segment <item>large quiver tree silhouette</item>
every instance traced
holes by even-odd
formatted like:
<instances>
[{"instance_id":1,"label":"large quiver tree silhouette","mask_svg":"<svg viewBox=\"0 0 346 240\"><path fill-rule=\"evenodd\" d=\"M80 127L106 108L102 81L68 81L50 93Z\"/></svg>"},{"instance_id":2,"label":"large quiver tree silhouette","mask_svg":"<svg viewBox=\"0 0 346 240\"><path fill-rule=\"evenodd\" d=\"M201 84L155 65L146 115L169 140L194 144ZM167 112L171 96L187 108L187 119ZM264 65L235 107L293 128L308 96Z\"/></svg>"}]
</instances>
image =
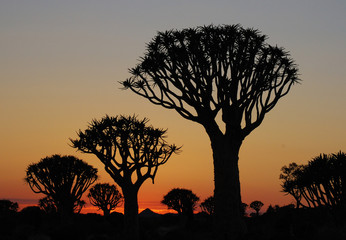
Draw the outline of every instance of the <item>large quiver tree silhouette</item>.
<instances>
[{"instance_id":1,"label":"large quiver tree silhouette","mask_svg":"<svg viewBox=\"0 0 346 240\"><path fill-rule=\"evenodd\" d=\"M73 147L85 153L95 154L104 165L107 172L121 188L124 198L124 234L127 239L139 239L138 218L138 191L145 180L152 179L153 183L159 166L166 163L173 153L179 152L179 147L172 145L168 145L164 139L165 138L166 130L155 128L151 126L147 126L148 119L139 120L134 116L122 116L112 117L106 116L99 120L93 120L85 131L78 131L78 139L72 141Z\"/></svg>"},{"instance_id":2,"label":"large quiver tree silhouette","mask_svg":"<svg viewBox=\"0 0 346 240\"><path fill-rule=\"evenodd\" d=\"M52 156L41 159L38 163L29 165L26 171L26 176L25 180L29 185L33 192L45 194L47 198L53 201L59 213L65 219L70 217L75 212L79 212L85 203L81 198L83 194L89 187L92 184L97 180L97 169L89 165L85 162L73 156L52 155Z\"/></svg>"},{"instance_id":3,"label":"large quiver tree silhouette","mask_svg":"<svg viewBox=\"0 0 346 240\"><path fill-rule=\"evenodd\" d=\"M244 138L260 125L265 115L277 104L278 100L287 94L294 83L298 82L297 69L290 57L282 48L270 46L265 42L266 36L253 29L245 29L238 25L215 26L211 25L201 27L178 30L159 32L147 46L147 50L137 66L130 69L131 77L121 83L125 89L130 89L137 94L146 98L151 102L169 109L174 109L184 118L200 123L205 129L210 139L213 152L215 189L215 232L219 239L233 239L244 234L246 230L241 211L241 202L238 163L238 156L240 147ZM219 114L225 127L220 127L215 119Z\"/></svg>"}]
</instances>

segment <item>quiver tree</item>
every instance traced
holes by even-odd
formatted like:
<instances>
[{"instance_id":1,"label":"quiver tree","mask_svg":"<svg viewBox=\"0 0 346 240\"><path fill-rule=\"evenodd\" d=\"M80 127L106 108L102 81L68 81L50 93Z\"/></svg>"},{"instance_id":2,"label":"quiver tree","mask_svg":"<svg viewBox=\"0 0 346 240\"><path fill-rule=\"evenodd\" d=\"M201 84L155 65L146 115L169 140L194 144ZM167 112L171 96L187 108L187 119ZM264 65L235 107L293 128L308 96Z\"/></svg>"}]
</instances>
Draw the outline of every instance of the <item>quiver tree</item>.
<instances>
[{"instance_id":1,"label":"quiver tree","mask_svg":"<svg viewBox=\"0 0 346 240\"><path fill-rule=\"evenodd\" d=\"M282 180L282 191L293 196L297 202L297 207L301 206L304 207L318 207L341 208L345 211L346 191L346 154L340 151L340 152L333 154L321 154L310 161L305 165L299 165L292 163L282 168L282 172L280 176Z\"/></svg>"},{"instance_id":2,"label":"quiver tree","mask_svg":"<svg viewBox=\"0 0 346 240\"><path fill-rule=\"evenodd\" d=\"M214 192L215 202L215 229L216 237L220 239L235 239L244 234L246 230L241 211L241 203L238 161L238 156L241 144L245 137L261 124L266 114L273 109L279 100L288 93L294 83L298 82L297 69L287 52L282 48L270 45L265 42L267 37L255 29L245 29L238 25L231 25L215 26L211 25L201 27L167 31L158 33L147 46L147 50L136 67L129 69L132 76L125 81L121 82L125 89L129 89L153 103L169 109L174 109L183 117L202 125L210 138L213 155L215 188ZM221 116L221 121L217 121L217 116Z\"/></svg>"},{"instance_id":3,"label":"quiver tree","mask_svg":"<svg viewBox=\"0 0 346 240\"><path fill-rule=\"evenodd\" d=\"M179 152L179 147L172 145L168 145L164 139L165 138L166 130L155 128L151 126L147 126L148 119L139 120L134 116L120 116L112 117L106 116L99 120L93 120L85 131L78 131L78 139L74 140L71 139L72 146L85 153L95 154L104 165L107 172L121 188L124 198L124 233L127 238L132 239L138 238L138 191L145 180L151 179L153 183L159 166L166 163L173 153Z\"/></svg>"},{"instance_id":4,"label":"quiver tree","mask_svg":"<svg viewBox=\"0 0 346 240\"><path fill-rule=\"evenodd\" d=\"M296 203L296 208L299 208L301 204L302 195L298 187L298 179L303 171L304 167L303 165L299 165L295 163L291 163L287 166L285 166L281 168L282 173L280 175L280 179L282 179L282 185L281 183L282 190L286 195L289 194L295 199Z\"/></svg>"},{"instance_id":5,"label":"quiver tree","mask_svg":"<svg viewBox=\"0 0 346 240\"><path fill-rule=\"evenodd\" d=\"M251 202L249 206L251 208L254 210L255 210L256 214L256 216L259 216L259 213L264 204L260 201L256 200L252 202Z\"/></svg>"},{"instance_id":6,"label":"quiver tree","mask_svg":"<svg viewBox=\"0 0 346 240\"><path fill-rule=\"evenodd\" d=\"M39 199L38 205L40 209L49 214L54 214L58 212L58 210L56 204L52 198L50 197L45 197L41 199ZM80 213L80 212L85 205L86 204L84 200L78 200L75 204L75 206L73 212L76 213Z\"/></svg>"},{"instance_id":7,"label":"quiver tree","mask_svg":"<svg viewBox=\"0 0 346 240\"><path fill-rule=\"evenodd\" d=\"M190 190L179 188L174 188L166 194L161 202L161 203L165 205L169 208L167 209L172 209L176 211L180 215L184 215L190 218L191 219L193 215L193 211L195 210L197 202L199 201L199 197L197 196Z\"/></svg>"},{"instance_id":8,"label":"quiver tree","mask_svg":"<svg viewBox=\"0 0 346 240\"><path fill-rule=\"evenodd\" d=\"M13 202L9 200L5 199L1 199L0 202L0 215L4 215L3 216L14 213L18 211L18 204L17 202Z\"/></svg>"},{"instance_id":9,"label":"quiver tree","mask_svg":"<svg viewBox=\"0 0 346 240\"><path fill-rule=\"evenodd\" d=\"M97 180L97 169L89 165L85 162L73 156L52 155L52 156L41 159L38 163L29 165L26 171L26 176L25 180L29 185L33 192L45 194L50 199L53 201L58 211L63 218L70 217L75 212L79 212L85 203L81 198L83 194L89 187L92 184Z\"/></svg>"},{"instance_id":10,"label":"quiver tree","mask_svg":"<svg viewBox=\"0 0 346 240\"><path fill-rule=\"evenodd\" d=\"M213 215L214 213L215 204L214 202L214 198L215 197L211 196L209 197L203 201L200 205L201 210L209 215Z\"/></svg>"},{"instance_id":11,"label":"quiver tree","mask_svg":"<svg viewBox=\"0 0 346 240\"><path fill-rule=\"evenodd\" d=\"M122 203L123 196L122 195L118 190L116 186L115 185L111 185L107 183L99 183L90 188L88 196L89 200L92 205L97 207L103 211L104 215L104 216L108 216L112 210L116 209L117 206Z\"/></svg>"},{"instance_id":12,"label":"quiver tree","mask_svg":"<svg viewBox=\"0 0 346 240\"><path fill-rule=\"evenodd\" d=\"M38 205L40 208L42 210L46 213L50 214L54 214L57 213L57 207L54 202L54 200L50 197L46 197L39 199L39 201Z\"/></svg>"}]
</instances>

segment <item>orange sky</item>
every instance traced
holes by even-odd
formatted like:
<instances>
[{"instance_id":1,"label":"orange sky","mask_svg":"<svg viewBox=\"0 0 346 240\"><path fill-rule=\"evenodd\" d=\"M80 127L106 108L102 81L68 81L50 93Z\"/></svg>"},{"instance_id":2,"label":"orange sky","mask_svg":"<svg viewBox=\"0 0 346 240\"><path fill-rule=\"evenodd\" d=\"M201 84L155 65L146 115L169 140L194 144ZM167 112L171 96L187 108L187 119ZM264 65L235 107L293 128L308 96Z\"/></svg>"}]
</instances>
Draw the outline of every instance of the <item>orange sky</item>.
<instances>
[{"instance_id":1,"label":"orange sky","mask_svg":"<svg viewBox=\"0 0 346 240\"><path fill-rule=\"evenodd\" d=\"M1 1L0 6L0 30L1 38L0 75L1 79L0 92L0 199L23 199L19 203L33 202L43 196L33 193L23 180L27 166L53 154L72 154L98 168L101 176L100 182L114 182L105 172L101 163L95 157L77 152L69 146L68 138L76 138L76 130L85 128L93 118L100 118L105 115L137 114L139 118L148 117L153 127L168 128L167 142L183 146L181 154L174 156L159 169L154 185L149 181L144 184L139 193L140 208L167 209L159 202L170 189L177 187L190 189L203 200L213 194L213 168L209 139L201 126L181 118L176 112L156 106L129 91L123 91L118 83L130 76L126 70L134 66L145 50L145 45L158 31L209 24L232 24L239 23L246 27L256 27L269 36L269 42L287 48L299 66L302 84L294 86L291 91L266 117L262 125L246 138L240 151L240 173L243 202L248 204L254 200L265 202L265 208L270 204L288 204L293 200L281 193L279 177L281 167L291 162L304 163L321 153L333 153L341 150L346 152L346 93L346 45L346 3L342 1L315 1L311 4L299 1L268 0L263 3L251 1L182 1L174 4L170 1L114 1L87 2L79 0L71 2L66 0L51 2L34 0L30 1Z\"/></svg>"}]
</instances>

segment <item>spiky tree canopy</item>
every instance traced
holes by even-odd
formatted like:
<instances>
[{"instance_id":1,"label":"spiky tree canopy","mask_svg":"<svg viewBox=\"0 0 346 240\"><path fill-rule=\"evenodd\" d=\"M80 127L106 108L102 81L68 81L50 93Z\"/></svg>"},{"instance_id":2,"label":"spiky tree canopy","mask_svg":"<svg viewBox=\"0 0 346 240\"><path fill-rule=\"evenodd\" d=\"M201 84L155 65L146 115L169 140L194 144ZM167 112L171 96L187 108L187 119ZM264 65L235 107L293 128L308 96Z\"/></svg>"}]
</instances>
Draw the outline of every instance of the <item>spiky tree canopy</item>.
<instances>
[{"instance_id":1,"label":"spiky tree canopy","mask_svg":"<svg viewBox=\"0 0 346 240\"><path fill-rule=\"evenodd\" d=\"M92 184L97 180L97 169L89 165L85 162L73 156L52 155L52 156L43 158L37 163L29 165L26 171L26 176L25 180L29 185L33 192L38 193L43 193L54 201L58 208L68 202L68 204L73 204L73 208L78 207L81 201L80 200L83 194L88 188Z\"/></svg>"},{"instance_id":2,"label":"spiky tree canopy","mask_svg":"<svg viewBox=\"0 0 346 240\"><path fill-rule=\"evenodd\" d=\"M241 135L245 137L263 121L265 114L275 106L279 99L287 94L294 83L298 82L297 69L293 61L284 49L265 43L266 37L257 30L244 28L239 25L228 25L218 26L210 25L201 27L167 31L158 33L147 46L147 50L137 66L130 69L131 77L121 83L126 88L148 99L153 103L170 109L174 109L182 116L187 119L198 122L205 126L206 124L215 123L216 116L220 111L227 131L233 126L238 126L242 128Z\"/></svg>"},{"instance_id":3,"label":"spiky tree canopy","mask_svg":"<svg viewBox=\"0 0 346 240\"><path fill-rule=\"evenodd\" d=\"M286 166L282 167L280 177L282 181L282 191L293 196L297 202L297 207L301 206L308 207L315 207L324 206L333 207L346 206L346 153L340 151L340 152L332 154L320 154L319 156L315 157L306 164L298 165L295 163L290 163L288 167Z\"/></svg>"},{"instance_id":4,"label":"spiky tree canopy","mask_svg":"<svg viewBox=\"0 0 346 240\"><path fill-rule=\"evenodd\" d=\"M172 145L168 145L165 140L166 130L155 128L151 126L147 126L148 119L139 120L134 116L118 116L114 117L106 116L99 120L93 120L85 131L78 131L78 139L72 140L71 138L72 146L85 153L91 153L96 155L101 161L105 165L105 169L116 182L122 187L133 181L134 185L139 188L146 179L151 178L153 182L159 166L165 164L172 154L179 152L179 147Z\"/></svg>"}]
</instances>

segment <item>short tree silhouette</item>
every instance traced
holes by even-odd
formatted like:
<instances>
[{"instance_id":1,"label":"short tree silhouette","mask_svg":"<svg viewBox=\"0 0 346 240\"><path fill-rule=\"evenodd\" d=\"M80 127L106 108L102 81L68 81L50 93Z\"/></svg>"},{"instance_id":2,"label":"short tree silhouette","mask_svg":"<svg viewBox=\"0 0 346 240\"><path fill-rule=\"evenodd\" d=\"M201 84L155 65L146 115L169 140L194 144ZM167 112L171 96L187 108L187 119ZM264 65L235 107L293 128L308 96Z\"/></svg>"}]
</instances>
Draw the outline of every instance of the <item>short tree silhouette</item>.
<instances>
[{"instance_id":1,"label":"short tree silhouette","mask_svg":"<svg viewBox=\"0 0 346 240\"><path fill-rule=\"evenodd\" d=\"M53 201L60 215L65 219L70 217L75 212L79 212L85 203L81 198L83 194L88 188L92 184L97 180L97 169L89 165L85 162L73 156L52 155L52 156L41 159L38 163L29 165L26 171L26 176L25 180L29 185L33 192L45 194L50 199Z\"/></svg>"},{"instance_id":2,"label":"short tree silhouette","mask_svg":"<svg viewBox=\"0 0 346 240\"><path fill-rule=\"evenodd\" d=\"M248 206L249 205L245 203L241 203L241 210L242 216L247 216L246 210Z\"/></svg>"},{"instance_id":3,"label":"short tree silhouette","mask_svg":"<svg viewBox=\"0 0 346 240\"><path fill-rule=\"evenodd\" d=\"M123 196L122 195L118 190L116 186L115 185L111 185L107 183L99 183L90 188L88 196L89 200L92 205L97 207L103 211L104 215L104 216L108 216L112 210L116 209L117 206L122 203Z\"/></svg>"},{"instance_id":4,"label":"short tree silhouette","mask_svg":"<svg viewBox=\"0 0 346 240\"><path fill-rule=\"evenodd\" d=\"M93 120L84 132L80 130L78 133L78 139L74 140L71 139L72 146L85 153L90 153L96 155L105 166L106 171L121 188L124 198L124 234L127 239L139 239L138 212L138 191L145 180L152 179L153 183L159 166L166 163L173 153L179 152L179 147L172 145L168 145L164 139L165 138L166 130L155 128L151 126L147 126L148 119L139 120L134 116L120 116L112 117L106 116L99 120Z\"/></svg>"},{"instance_id":5,"label":"short tree silhouette","mask_svg":"<svg viewBox=\"0 0 346 240\"><path fill-rule=\"evenodd\" d=\"M209 215L213 215L214 213L214 208L215 204L214 202L214 198L215 197L211 196L209 197L203 201L200 205L201 210L204 212L205 212Z\"/></svg>"},{"instance_id":6,"label":"short tree silhouette","mask_svg":"<svg viewBox=\"0 0 346 240\"><path fill-rule=\"evenodd\" d=\"M46 196L48 197L46 197L39 199L39 201L38 205L40 208L40 209L49 214L54 214L58 212L57 207L54 202L54 200L50 197Z\"/></svg>"},{"instance_id":7,"label":"short tree silhouette","mask_svg":"<svg viewBox=\"0 0 346 240\"><path fill-rule=\"evenodd\" d=\"M3 215L4 215L16 212L18 211L18 204L17 202L13 202L9 200L5 199L1 199L0 202L0 214Z\"/></svg>"},{"instance_id":8,"label":"short tree silhouette","mask_svg":"<svg viewBox=\"0 0 346 240\"><path fill-rule=\"evenodd\" d=\"M161 202L161 203L165 205L169 208L167 209L172 209L178 212L179 215L184 215L189 217L190 219L193 215L193 211L195 210L196 205L199 200L199 197L198 197L190 190L179 188L174 188L166 194Z\"/></svg>"},{"instance_id":9,"label":"short tree silhouette","mask_svg":"<svg viewBox=\"0 0 346 240\"><path fill-rule=\"evenodd\" d=\"M266 36L253 29L245 29L238 25L231 25L215 26L211 25L201 27L159 32L147 46L147 51L138 65L130 69L131 77L121 83L125 89L129 89L153 103L169 109L174 109L183 117L202 125L210 138L214 163L215 231L217 239L236 239L245 234L246 228L240 208L241 203L238 161L238 157L241 145L245 137L261 124L266 114L275 107L278 101L290 91L292 85L298 82L297 69L287 52L282 48L271 46L265 42ZM225 126L218 126L222 121ZM218 115L221 121L216 121Z\"/></svg>"},{"instance_id":10,"label":"short tree silhouette","mask_svg":"<svg viewBox=\"0 0 346 240\"><path fill-rule=\"evenodd\" d=\"M249 206L251 208L254 210L255 210L256 214L256 216L259 216L259 212L263 206L264 204L260 201L256 200L256 201L251 202Z\"/></svg>"},{"instance_id":11,"label":"short tree silhouette","mask_svg":"<svg viewBox=\"0 0 346 240\"><path fill-rule=\"evenodd\" d=\"M54 214L58 213L58 210L56 204L52 198L48 196L41 199L39 199L39 201L38 205L40 209L49 214ZM80 212L85 205L86 204L84 200L77 200L75 204L74 211L72 212L76 213L80 213Z\"/></svg>"},{"instance_id":12,"label":"short tree silhouette","mask_svg":"<svg viewBox=\"0 0 346 240\"><path fill-rule=\"evenodd\" d=\"M282 173L280 174L280 178L283 181L281 185L282 189L282 192L286 193L286 195L289 194L293 196L296 202L296 209L297 207L298 209L301 204L302 197L302 193L301 192L297 186L299 180L298 179L303 171L304 167L303 165L299 165L295 163L291 163L287 166L285 166L281 168Z\"/></svg>"}]
</instances>

